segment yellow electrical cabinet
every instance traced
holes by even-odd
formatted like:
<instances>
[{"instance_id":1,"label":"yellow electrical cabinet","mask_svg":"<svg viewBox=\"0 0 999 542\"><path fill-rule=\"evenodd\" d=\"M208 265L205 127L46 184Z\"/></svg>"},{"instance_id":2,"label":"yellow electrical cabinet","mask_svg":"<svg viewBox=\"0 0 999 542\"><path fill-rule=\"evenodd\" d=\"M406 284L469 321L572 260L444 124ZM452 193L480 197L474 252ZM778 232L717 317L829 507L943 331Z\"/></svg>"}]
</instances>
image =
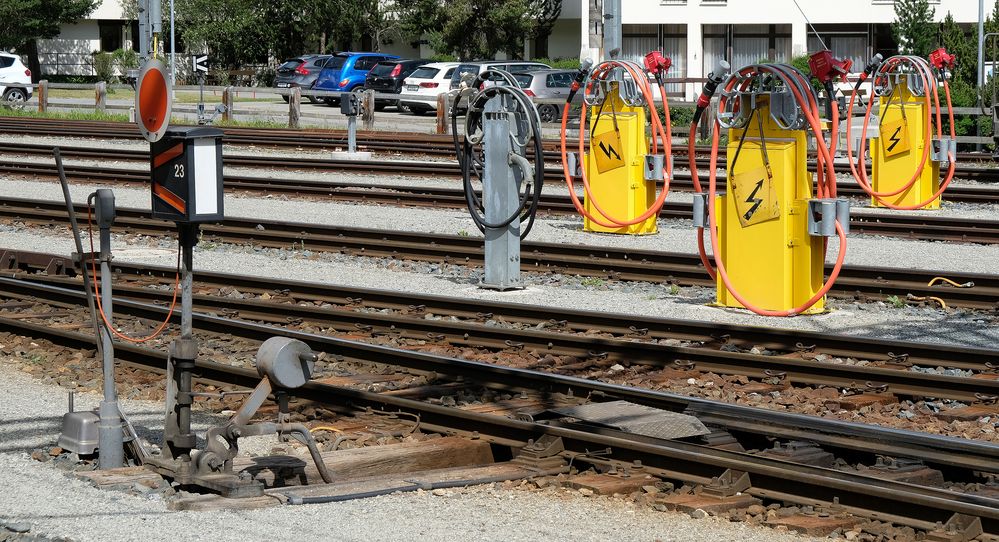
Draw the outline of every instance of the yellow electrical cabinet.
<instances>
[{"instance_id":1,"label":"yellow electrical cabinet","mask_svg":"<svg viewBox=\"0 0 999 542\"><path fill-rule=\"evenodd\" d=\"M625 222L634 220L654 204L656 197L656 181L646 181L644 173L646 156L649 148L646 133L646 113L644 107L633 107L626 104L620 98L617 85L613 84L602 107L591 107L590 128L590 148L584 163L591 196L584 200L585 211L605 223L612 223L594 204L592 200L598 202L602 210L616 220ZM584 231L626 234L653 234L657 232L657 214L643 221L627 227L607 228L584 216Z\"/></svg>"},{"instance_id":2,"label":"yellow electrical cabinet","mask_svg":"<svg viewBox=\"0 0 999 542\"><path fill-rule=\"evenodd\" d=\"M900 77L890 94L879 98L880 116L878 137L871 139L870 148L872 163L872 190L877 193L890 193L899 190L911 180L922 160L924 148L933 144L926 139L926 127L930 121L923 97L912 94L904 77ZM940 186L940 163L932 159L932 148L930 148L928 157L922 172L910 188L896 195L881 197L885 202L900 206L913 206L930 199ZM942 199L937 197L922 209L939 209ZM872 198L872 206L885 207L883 203L876 198Z\"/></svg>"},{"instance_id":3,"label":"yellow electrical cabinet","mask_svg":"<svg viewBox=\"0 0 999 542\"><path fill-rule=\"evenodd\" d=\"M760 96L755 114L763 118L762 135L758 118L753 118L745 129L729 129L727 191L715 199L720 255L733 288L750 303L765 310L789 310L805 303L822 287L824 267L824 238L808 235L807 201L812 198L812 177L807 168L807 146L805 132L782 130L770 119L769 104ZM743 307L728 290L719 274L717 281L717 304L729 307ZM806 313L823 312L825 299L820 299Z\"/></svg>"}]
</instances>

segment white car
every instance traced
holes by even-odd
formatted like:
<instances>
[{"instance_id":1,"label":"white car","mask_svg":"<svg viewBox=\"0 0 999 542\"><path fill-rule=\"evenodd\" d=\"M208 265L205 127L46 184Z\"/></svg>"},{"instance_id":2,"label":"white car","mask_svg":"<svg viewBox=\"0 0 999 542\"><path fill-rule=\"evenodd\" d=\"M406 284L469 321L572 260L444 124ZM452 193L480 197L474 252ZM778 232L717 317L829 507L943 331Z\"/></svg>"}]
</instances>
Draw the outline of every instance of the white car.
<instances>
[{"instance_id":1,"label":"white car","mask_svg":"<svg viewBox=\"0 0 999 542\"><path fill-rule=\"evenodd\" d=\"M0 52L0 99L9 103L22 103L30 99L32 95L31 71L23 64L19 56L10 53Z\"/></svg>"},{"instance_id":2,"label":"white car","mask_svg":"<svg viewBox=\"0 0 999 542\"><path fill-rule=\"evenodd\" d=\"M424 65L418 68L408 77L403 82L400 101L402 106L407 107L416 115L422 115L437 109L438 94L448 92L451 78L455 69L459 64L455 62L438 62Z\"/></svg>"}]
</instances>

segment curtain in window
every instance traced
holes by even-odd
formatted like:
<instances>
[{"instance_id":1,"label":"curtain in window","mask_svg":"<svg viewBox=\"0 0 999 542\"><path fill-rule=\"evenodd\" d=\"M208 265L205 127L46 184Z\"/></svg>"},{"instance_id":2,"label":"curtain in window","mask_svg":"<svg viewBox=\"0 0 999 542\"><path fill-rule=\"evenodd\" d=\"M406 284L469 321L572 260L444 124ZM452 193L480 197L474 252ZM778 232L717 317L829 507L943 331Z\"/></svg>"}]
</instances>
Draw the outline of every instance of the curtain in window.
<instances>
[{"instance_id":1,"label":"curtain in window","mask_svg":"<svg viewBox=\"0 0 999 542\"><path fill-rule=\"evenodd\" d=\"M769 39L765 37L756 37L750 38L737 36L733 38L733 57L732 66L733 70L752 64L758 63L762 60L767 59L769 50Z\"/></svg>"}]
</instances>

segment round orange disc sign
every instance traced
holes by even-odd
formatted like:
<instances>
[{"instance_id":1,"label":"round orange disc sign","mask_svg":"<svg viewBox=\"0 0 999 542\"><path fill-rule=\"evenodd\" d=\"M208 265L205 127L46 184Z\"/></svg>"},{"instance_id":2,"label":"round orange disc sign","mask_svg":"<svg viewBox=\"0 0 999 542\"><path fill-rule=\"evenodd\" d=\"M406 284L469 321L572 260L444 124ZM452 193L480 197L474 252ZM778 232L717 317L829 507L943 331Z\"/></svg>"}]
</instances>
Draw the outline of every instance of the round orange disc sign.
<instances>
[{"instance_id":1,"label":"round orange disc sign","mask_svg":"<svg viewBox=\"0 0 999 542\"><path fill-rule=\"evenodd\" d=\"M158 141L164 134L168 127L172 108L171 90L166 67L161 61L153 59L146 62L139 74L135 102L136 123L143 137L151 142Z\"/></svg>"}]
</instances>

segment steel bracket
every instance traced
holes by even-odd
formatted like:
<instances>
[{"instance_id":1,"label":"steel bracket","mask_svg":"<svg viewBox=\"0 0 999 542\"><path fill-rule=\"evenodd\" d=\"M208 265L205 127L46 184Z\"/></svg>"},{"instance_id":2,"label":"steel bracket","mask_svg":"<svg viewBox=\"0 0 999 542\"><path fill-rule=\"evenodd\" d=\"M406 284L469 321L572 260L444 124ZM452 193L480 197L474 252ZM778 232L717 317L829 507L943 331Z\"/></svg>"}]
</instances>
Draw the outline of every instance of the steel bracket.
<instances>
[{"instance_id":1,"label":"steel bracket","mask_svg":"<svg viewBox=\"0 0 999 542\"><path fill-rule=\"evenodd\" d=\"M716 497L728 497L736 495L747 490L751 487L751 481L747 472L728 469L719 476L712 479L711 484L703 487L700 494Z\"/></svg>"},{"instance_id":2,"label":"steel bracket","mask_svg":"<svg viewBox=\"0 0 999 542\"><path fill-rule=\"evenodd\" d=\"M645 155L644 179L647 181L665 181L665 173L666 161L669 160L670 168L672 170L672 157L667 157L662 154L657 154L653 155Z\"/></svg>"},{"instance_id":3,"label":"steel bracket","mask_svg":"<svg viewBox=\"0 0 999 542\"><path fill-rule=\"evenodd\" d=\"M957 157L957 142L955 138L946 137L939 139L933 139L931 143L931 160L947 166L950 162L949 155Z\"/></svg>"},{"instance_id":4,"label":"steel bracket","mask_svg":"<svg viewBox=\"0 0 999 542\"><path fill-rule=\"evenodd\" d=\"M695 193L693 196L693 224L695 228L707 228L709 225L709 211L708 200L709 194L705 192L700 193Z\"/></svg>"},{"instance_id":5,"label":"steel bracket","mask_svg":"<svg viewBox=\"0 0 999 542\"><path fill-rule=\"evenodd\" d=\"M980 517L968 515L958 513L953 515L945 524L937 523L937 528L932 531L928 532L924 540L932 542L968 542L983 534L983 527Z\"/></svg>"},{"instance_id":6,"label":"steel bracket","mask_svg":"<svg viewBox=\"0 0 999 542\"><path fill-rule=\"evenodd\" d=\"M850 201L844 198L824 198L808 200L807 228L809 236L836 237L836 222L840 224L844 234L849 234L850 214Z\"/></svg>"},{"instance_id":7,"label":"steel bracket","mask_svg":"<svg viewBox=\"0 0 999 542\"><path fill-rule=\"evenodd\" d=\"M537 441L531 441L518 451L512 462L543 470L559 469L566 466L564 459L560 456L565 450L562 438L549 435L542 435Z\"/></svg>"},{"instance_id":8,"label":"steel bracket","mask_svg":"<svg viewBox=\"0 0 999 542\"><path fill-rule=\"evenodd\" d=\"M572 179L579 179L582 175L582 163L578 152L569 152L567 155L567 165L569 173Z\"/></svg>"}]
</instances>

